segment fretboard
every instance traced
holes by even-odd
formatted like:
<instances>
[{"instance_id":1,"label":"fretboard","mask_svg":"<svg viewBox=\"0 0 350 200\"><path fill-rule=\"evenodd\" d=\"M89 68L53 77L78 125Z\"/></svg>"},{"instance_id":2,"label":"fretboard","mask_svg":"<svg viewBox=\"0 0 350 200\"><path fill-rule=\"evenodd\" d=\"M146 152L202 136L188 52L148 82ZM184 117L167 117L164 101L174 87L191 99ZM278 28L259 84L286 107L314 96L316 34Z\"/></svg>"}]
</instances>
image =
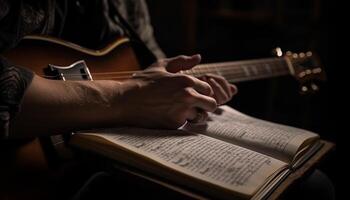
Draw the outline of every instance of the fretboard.
<instances>
[{"instance_id":1,"label":"fretboard","mask_svg":"<svg viewBox=\"0 0 350 200\"><path fill-rule=\"evenodd\" d=\"M202 76L209 73L214 74L220 75L226 78L229 82L233 82L233 83L245 81L279 76L286 75L290 74L290 70L286 61L285 58L269 58L265 59L258 59L242 61L226 62L217 63L205 64L198 65L190 70L182 71L183 73L197 77Z\"/></svg>"}]
</instances>

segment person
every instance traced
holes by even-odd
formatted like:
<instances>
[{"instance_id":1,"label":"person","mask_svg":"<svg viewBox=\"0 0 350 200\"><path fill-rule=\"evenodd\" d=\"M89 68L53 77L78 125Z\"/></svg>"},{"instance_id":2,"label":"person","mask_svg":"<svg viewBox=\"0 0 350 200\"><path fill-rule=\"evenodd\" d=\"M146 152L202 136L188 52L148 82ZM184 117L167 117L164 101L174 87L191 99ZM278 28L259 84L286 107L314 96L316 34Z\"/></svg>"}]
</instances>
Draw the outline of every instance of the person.
<instances>
[{"instance_id":1,"label":"person","mask_svg":"<svg viewBox=\"0 0 350 200\"><path fill-rule=\"evenodd\" d=\"M106 80L89 82L85 81L58 81L45 79L22 67L12 65L9 60L1 59L1 135L8 138L18 138L60 133L75 130L111 126L121 124L145 127L170 128L177 128L189 120L203 120L206 112L215 110L218 104L222 104L230 100L236 92L236 87L220 76L208 75L201 80L187 75L175 73L181 70L189 69L200 62L200 55L186 56L179 56L172 58L164 58L164 54L160 49L155 41L145 1L100 1L96 0L84 1L58 1L52 0L30 1L19 0L15 1L1 0L1 19L0 46L1 51L13 47L24 36L30 34L44 34L59 37L86 46L95 46L111 38L123 35L125 31L120 27L120 22L113 13L119 12L130 24L148 47L160 59L144 71L125 82Z\"/></svg>"},{"instance_id":2,"label":"person","mask_svg":"<svg viewBox=\"0 0 350 200\"><path fill-rule=\"evenodd\" d=\"M93 48L110 39L126 35L126 30L122 28L120 20L115 14L120 14L126 20L139 36L149 50L157 56L158 60L144 71L134 75L130 80L119 82L110 80L88 81L67 81L51 80L40 77L24 66L15 66L7 58L0 57L0 137L5 140L53 135L75 130L123 125L128 125L152 128L176 128L190 120L195 122L204 120L207 112L214 111L218 105L227 102L236 92L236 88L220 76L209 75L200 79L175 72L182 70L189 69L199 63L201 59L200 55L186 56L182 55L167 59L155 41L145 1L133 0L91 0L81 1L59 0L0 0L0 52L13 48L25 35L36 34L55 36L88 47ZM69 192L57 192L65 193L63 199L67 198Z\"/></svg>"},{"instance_id":3,"label":"person","mask_svg":"<svg viewBox=\"0 0 350 200\"><path fill-rule=\"evenodd\" d=\"M207 113L215 110L217 106L228 102L237 93L237 88L220 76L210 74L197 78L175 72L192 68L199 63L201 59L200 55L186 56L182 55L168 59L158 46L154 37L146 4L144 0L74 0L0 0L0 52L14 47L27 34L40 34L56 36L89 47L96 47L110 38L126 34L116 13L120 14L130 25L140 37L149 50L155 54L158 60L143 71L136 74L130 79L124 82L120 82L109 80L91 81L61 81L44 79L23 66L16 66L1 56L0 61L0 137L9 139L33 137L50 134L57 134L74 130L123 125L128 125L152 128L163 128L176 129L188 121L199 122L205 120ZM92 199L108 192L100 192L108 188L114 192L112 185L116 183L115 176L103 173L92 177L82 189L75 195L75 199Z\"/></svg>"}]
</instances>

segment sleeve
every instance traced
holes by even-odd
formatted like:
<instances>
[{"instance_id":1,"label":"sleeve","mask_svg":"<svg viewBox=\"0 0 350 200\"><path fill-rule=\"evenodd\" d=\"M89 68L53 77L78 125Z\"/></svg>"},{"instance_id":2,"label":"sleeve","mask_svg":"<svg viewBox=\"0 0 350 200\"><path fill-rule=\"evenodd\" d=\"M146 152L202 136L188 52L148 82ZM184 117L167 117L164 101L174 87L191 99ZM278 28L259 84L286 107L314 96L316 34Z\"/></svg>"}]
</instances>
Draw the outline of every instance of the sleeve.
<instances>
[{"instance_id":1,"label":"sleeve","mask_svg":"<svg viewBox=\"0 0 350 200\"><path fill-rule=\"evenodd\" d=\"M30 84L33 77L33 73L27 69L15 66L7 62L4 58L0 57L0 138L9 138L9 125L10 121L15 115L19 110L21 101L23 97L25 91L29 84Z\"/></svg>"},{"instance_id":2,"label":"sleeve","mask_svg":"<svg viewBox=\"0 0 350 200\"><path fill-rule=\"evenodd\" d=\"M149 14L147 5L145 1L146 0L137 0L135 4L135 11L134 9L135 15L135 20L134 24L136 32L138 33L147 46L157 57L158 58L164 58L165 56L164 52L161 50L154 36L153 26L152 26Z\"/></svg>"},{"instance_id":3,"label":"sleeve","mask_svg":"<svg viewBox=\"0 0 350 200\"><path fill-rule=\"evenodd\" d=\"M6 61L2 56L1 58L1 52L14 46L25 33L22 22L20 19L22 15L20 10L21 6L17 1L0 0L0 138L5 138L9 137L9 130L10 122L18 111L20 107L21 100L27 87L30 83L33 77L33 73L27 69L15 66Z\"/></svg>"}]
</instances>

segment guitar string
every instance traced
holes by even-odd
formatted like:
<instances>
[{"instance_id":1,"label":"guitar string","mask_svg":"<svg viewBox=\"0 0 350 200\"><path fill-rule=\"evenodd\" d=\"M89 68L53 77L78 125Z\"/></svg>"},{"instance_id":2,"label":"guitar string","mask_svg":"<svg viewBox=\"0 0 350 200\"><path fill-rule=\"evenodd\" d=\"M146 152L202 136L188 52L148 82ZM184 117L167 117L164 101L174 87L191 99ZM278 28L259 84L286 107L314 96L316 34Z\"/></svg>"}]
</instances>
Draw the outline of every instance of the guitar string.
<instances>
[{"instance_id":1,"label":"guitar string","mask_svg":"<svg viewBox=\"0 0 350 200\"><path fill-rule=\"evenodd\" d=\"M253 74L247 75L247 74L243 72L239 73L225 73L227 74L211 73L214 74L221 75L228 79L233 78L246 78L253 77L266 76L264 77L274 76L280 74L288 74L288 71L284 70L282 71L276 71L272 73L266 74ZM120 76L93 76L95 80L96 79L128 79L132 77L132 74L128 75ZM68 74L63 76L67 78L70 77L74 77L89 76L86 74ZM202 76L205 74L201 74L196 73L192 74L188 74L188 75L192 75L196 77ZM58 78L61 76L49 76L51 77L46 77L49 78Z\"/></svg>"},{"instance_id":2,"label":"guitar string","mask_svg":"<svg viewBox=\"0 0 350 200\"><path fill-rule=\"evenodd\" d=\"M282 72L284 73L276 73L268 75L263 75L249 76L251 77L245 76L225 76L226 80L230 81L228 82L233 82L241 80L246 80L255 79L271 77L282 75L286 75L286 73ZM110 80L119 80L131 78L126 76L124 77L113 77L108 79ZM104 80L102 79L94 79L97 80Z\"/></svg>"},{"instance_id":3,"label":"guitar string","mask_svg":"<svg viewBox=\"0 0 350 200\"><path fill-rule=\"evenodd\" d=\"M273 59L265 59L264 58L265 62L261 62L260 60L252 61L228 62L220 63L205 64L201 64L196 66L191 70L196 70L203 71L215 69L220 68L220 70L242 70L242 68L250 67L254 66L255 67L265 67L267 66L271 68L272 67L276 67L280 68L281 66L285 67L285 60L277 59L279 60ZM110 72L105 72L93 73L96 74L114 74L131 73L138 72L141 70L136 70L138 71L130 71ZM258 62L258 64L252 64L255 63ZM244 63L249 63L247 64L242 64Z\"/></svg>"},{"instance_id":4,"label":"guitar string","mask_svg":"<svg viewBox=\"0 0 350 200\"><path fill-rule=\"evenodd\" d=\"M193 70L187 70L180 72L182 73L196 76L200 76L205 74L210 73L225 75L229 76L232 75L241 74L245 74L248 76L254 75L253 76L259 75L270 74L272 74L282 72L288 72L288 70L279 68L274 69L276 70L267 71L269 70L261 71L257 71L257 73L248 75L244 70L221 70L223 69L217 70L199 70L201 71ZM117 73L119 72L103 73L90 73L95 77L102 76L114 78L119 77L130 77L135 73L140 72L142 71L127 71L129 72ZM81 73L79 74L67 74L63 76L86 76L90 75L86 73ZM46 76L46 75L43 77L50 78L55 78L60 77L60 75L50 76Z\"/></svg>"},{"instance_id":5,"label":"guitar string","mask_svg":"<svg viewBox=\"0 0 350 200\"><path fill-rule=\"evenodd\" d=\"M244 68L251 68L253 67L248 65L242 66L234 66L236 65L228 66L223 66L219 68L218 67L213 65L207 64L207 66L202 65L195 67L194 68L190 70L185 70L181 72L185 73L199 75L208 73L223 74L224 73L228 75L233 74L235 74L231 72L237 71L235 72L240 71L239 73L245 72ZM259 71L265 73L267 72L271 74L281 71L288 71L286 66L282 64L275 65L277 64L269 65L266 63L258 65L254 65L255 72L259 73ZM125 74L130 76L133 74L142 71L138 70L140 71L132 71L110 72L105 72L91 73L94 77L96 76L117 75L122 74L120 75L125 75ZM88 76L88 74L81 73L79 74L70 74L64 76ZM46 75L43 77L50 78L55 78L59 77L59 75L53 76L46 76ZM268 65L269 69L265 69L262 71L258 69L262 69Z\"/></svg>"},{"instance_id":6,"label":"guitar string","mask_svg":"<svg viewBox=\"0 0 350 200\"><path fill-rule=\"evenodd\" d=\"M228 80L245 79L250 78L254 78L265 77L281 75L286 74L287 71L278 71L280 72L276 72L267 74L259 74L249 75L249 76L245 73L236 73L224 74L223 76ZM114 79L118 80L119 79L128 79L132 77L130 74L130 76L126 75L127 76L114 76L94 77L95 80L109 79L113 80ZM66 78L79 76L84 76L84 75L78 74L80 75L67 75L65 76ZM195 74L193 75L197 77L202 75L203 74L197 75L199 74ZM57 78L57 76L54 77Z\"/></svg>"}]
</instances>

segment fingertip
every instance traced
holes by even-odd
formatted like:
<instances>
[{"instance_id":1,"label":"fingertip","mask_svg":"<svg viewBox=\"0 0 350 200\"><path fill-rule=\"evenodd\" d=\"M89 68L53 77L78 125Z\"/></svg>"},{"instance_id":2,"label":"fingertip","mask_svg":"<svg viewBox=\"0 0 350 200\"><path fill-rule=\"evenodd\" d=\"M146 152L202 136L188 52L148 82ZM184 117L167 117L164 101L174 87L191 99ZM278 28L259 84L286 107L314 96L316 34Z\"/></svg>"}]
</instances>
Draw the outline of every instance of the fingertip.
<instances>
[{"instance_id":1,"label":"fingertip","mask_svg":"<svg viewBox=\"0 0 350 200\"><path fill-rule=\"evenodd\" d=\"M238 89L235 85L231 84L230 85L230 89L232 93L232 95L234 95L238 93Z\"/></svg>"},{"instance_id":2,"label":"fingertip","mask_svg":"<svg viewBox=\"0 0 350 200\"><path fill-rule=\"evenodd\" d=\"M206 111L210 112L214 112L217 108L219 104L218 104L217 100L213 97L208 97L211 99L212 103L210 108L208 108L210 109Z\"/></svg>"},{"instance_id":3,"label":"fingertip","mask_svg":"<svg viewBox=\"0 0 350 200\"><path fill-rule=\"evenodd\" d=\"M219 106L220 106L216 100L214 98L215 102L215 105L211 111L212 112L216 111Z\"/></svg>"},{"instance_id":4,"label":"fingertip","mask_svg":"<svg viewBox=\"0 0 350 200\"><path fill-rule=\"evenodd\" d=\"M195 54L193 55L192 56L192 57L201 58L201 54Z\"/></svg>"},{"instance_id":5,"label":"fingertip","mask_svg":"<svg viewBox=\"0 0 350 200\"><path fill-rule=\"evenodd\" d=\"M196 55L192 55L191 58L194 59L199 63L201 60L201 55L199 54L194 54Z\"/></svg>"}]
</instances>

